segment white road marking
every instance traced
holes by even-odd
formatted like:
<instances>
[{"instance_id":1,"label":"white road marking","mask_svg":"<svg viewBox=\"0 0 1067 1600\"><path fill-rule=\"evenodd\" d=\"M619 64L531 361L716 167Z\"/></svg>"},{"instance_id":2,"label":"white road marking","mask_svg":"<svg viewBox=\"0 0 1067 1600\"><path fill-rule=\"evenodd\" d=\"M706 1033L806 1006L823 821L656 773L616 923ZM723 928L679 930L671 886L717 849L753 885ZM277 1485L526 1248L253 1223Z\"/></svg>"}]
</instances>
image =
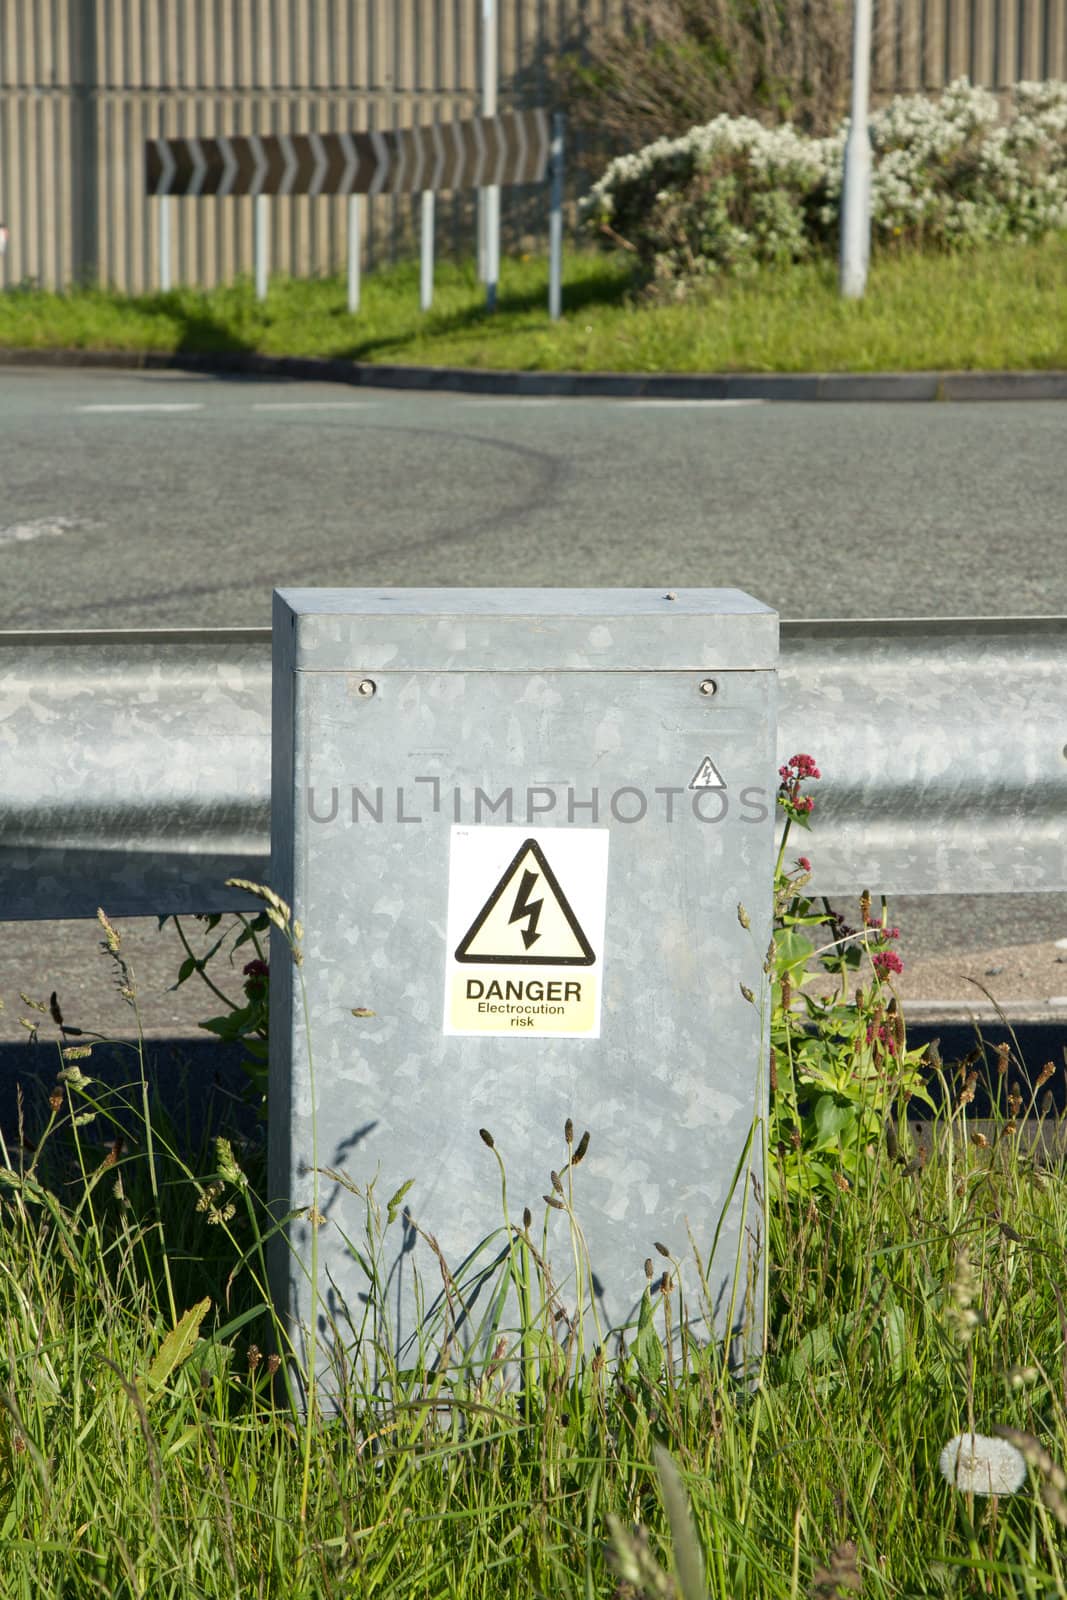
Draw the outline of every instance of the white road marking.
<instances>
[{"instance_id":1,"label":"white road marking","mask_svg":"<svg viewBox=\"0 0 1067 1600\"><path fill-rule=\"evenodd\" d=\"M257 402L252 405L253 411L299 411L363 409L375 403L368 400L337 401L297 401L275 402Z\"/></svg>"},{"instance_id":2,"label":"white road marking","mask_svg":"<svg viewBox=\"0 0 1067 1600\"><path fill-rule=\"evenodd\" d=\"M0 528L0 546L10 544L31 542L41 538L62 536L82 528L98 526L84 518L57 516L41 518Z\"/></svg>"},{"instance_id":3,"label":"white road marking","mask_svg":"<svg viewBox=\"0 0 1067 1600\"><path fill-rule=\"evenodd\" d=\"M679 398L642 398L575 396L498 395L494 396L455 396L463 406L481 408L516 406L523 408L550 407L577 400L605 399L625 409L661 409L672 408L711 409L761 405L769 403L758 398L695 399ZM90 414L187 413L205 409L202 402L86 403L75 408L79 413ZM310 412L366 409L380 403L369 399L352 400L252 402L252 411Z\"/></svg>"},{"instance_id":4,"label":"white road marking","mask_svg":"<svg viewBox=\"0 0 1067 1600\"><path fill-rule=\"evenodd\" d=\"M563 395L557 396L523 396L502 394L497 396L472 396L458 395L454 397L464 406L473 408L480 407L497 407L503 405L515 405L525 408L557 406L563 403L569 403L581 397Z\"/></svg>"},{"instance_id":5,"label":"white road marking","mask_svg":"<svg viewBox=\"0 0 1067 1600\"><path fill-rule=\"evenodd\" d=\"M197 411L203 409L203 404L199 402L182 402L170 403L141 402L137 403L106 403L82 405L76 408L79 412L98 414L131 413L171 413Z\"/></svg>"}]
</instances>

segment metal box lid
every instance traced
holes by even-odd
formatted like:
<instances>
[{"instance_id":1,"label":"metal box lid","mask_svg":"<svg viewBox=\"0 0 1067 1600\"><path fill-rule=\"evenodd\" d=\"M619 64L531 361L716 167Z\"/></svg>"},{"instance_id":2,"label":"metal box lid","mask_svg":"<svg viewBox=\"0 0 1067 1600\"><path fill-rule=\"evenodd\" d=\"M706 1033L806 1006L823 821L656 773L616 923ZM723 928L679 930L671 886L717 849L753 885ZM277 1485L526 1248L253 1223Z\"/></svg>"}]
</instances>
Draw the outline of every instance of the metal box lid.
<instances>
[{"instance_id":1,"label":"metal box lid","mask_svg":"<svg viewBox=\"0 0 1067 1600\"><path fill-rule=\"evenodd\" d=\"M275 590L275 637L278 650L283 633L293 635L291 660L296 671L631 671L774 670L778 653L778 616L771 608L736 589L468 589L459 588L323 589Z\"/></svg>"}]
</instances>

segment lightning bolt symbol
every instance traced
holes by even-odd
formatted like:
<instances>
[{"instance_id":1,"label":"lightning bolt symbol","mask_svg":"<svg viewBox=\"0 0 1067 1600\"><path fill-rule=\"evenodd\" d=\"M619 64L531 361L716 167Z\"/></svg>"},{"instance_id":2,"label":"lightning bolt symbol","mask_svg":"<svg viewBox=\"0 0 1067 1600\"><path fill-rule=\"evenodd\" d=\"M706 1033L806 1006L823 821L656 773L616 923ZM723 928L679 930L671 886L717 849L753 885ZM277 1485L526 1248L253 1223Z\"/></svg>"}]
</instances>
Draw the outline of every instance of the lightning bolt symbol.
<instances>
[{"instance_id":1,"label":"lightning bolt symbol","mask_svg":"<svg viewBox=\"0 0 1067 1600\"><path fill-rule=\"evenodd\" d=\"M529 897L537 882L539 875L535 872L526 868L509 919L509 924L519 921L525 917L529 918L528 925L521 930L525 949L529 950L533 944L540 936L536 930L544 899L530 901Z\"/></svg>"}]
</instances>

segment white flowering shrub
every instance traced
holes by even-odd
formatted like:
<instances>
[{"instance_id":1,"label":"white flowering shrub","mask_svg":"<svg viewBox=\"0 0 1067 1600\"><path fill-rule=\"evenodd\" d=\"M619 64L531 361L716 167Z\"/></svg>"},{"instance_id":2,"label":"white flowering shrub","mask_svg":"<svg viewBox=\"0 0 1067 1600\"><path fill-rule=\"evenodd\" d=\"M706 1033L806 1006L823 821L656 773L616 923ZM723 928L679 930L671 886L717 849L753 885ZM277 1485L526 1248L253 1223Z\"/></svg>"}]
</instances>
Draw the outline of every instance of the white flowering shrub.
<instances>
[{"instance_id":1,"label":"white flowering shrub","mask_svg":"<svg viewBox=\"0 0 1067 1600\"><path fill-rule=\"evenodd\" d=\"M790 124L769 128L752 119L721 116L677 139L663 139L613 161L582 203L582 217L600 239L632 249L648 278L678 281L705 273L751 271L763 264L792 262L836 250L847 121L830 138L807 138ZM872 232L874 240L929 247L948 247L1004 237L1032 237L1067 226L1067 82L1021 83L1015 87L1010 108L1002 120L995 96L961 78L935 103L922 96L900 97L873 116Z\"/></svg>"}]
</instances>

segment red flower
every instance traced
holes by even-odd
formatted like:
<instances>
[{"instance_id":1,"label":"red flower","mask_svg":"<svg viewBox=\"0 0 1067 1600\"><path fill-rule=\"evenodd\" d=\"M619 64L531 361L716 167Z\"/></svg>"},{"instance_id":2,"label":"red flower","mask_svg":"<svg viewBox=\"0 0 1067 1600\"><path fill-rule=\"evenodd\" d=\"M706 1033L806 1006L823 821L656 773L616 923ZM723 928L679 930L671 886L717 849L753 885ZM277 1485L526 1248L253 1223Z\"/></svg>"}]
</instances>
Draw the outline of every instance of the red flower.
<instances>
[{"instance_id":1,"label":"red flower","mask_svg":"<svg viewBox=\"0 0 1067 1600\"><path fill-rule=\"evenodd\" d=\"M788 762L779 768L780 783L778 793L778 802L789 817L800 821L814 810L814 800L809 796L802 796L799 789L804 780L817 780L822 776L811 755L800 753L789 758Z\"/></svg>"},{"instance_id":2,"label":"red flower","mask_svg":"<svg viewBox=\"0 0 1067 1600\"><path fill-rule=\"evenodd\" d=\"M797 857L797 864L801 869L802 871L809 872L811 871L811 862L806 856Z\"/></svg>"},{"instance_id":3,"label":"red flower","mask_svg":"<svg viewBox=\"0 0 1067 1600\"><path fill-rule=\"evenodd\" d=\"M886 978L891 973L901 974L904 970L902 961L895 951L883 951L873 956L872 963L879 978Z\"/></svg>"},{"instance_id":4,"label":"red flower","mask_svg":"<svg viewBox=\"0 0 1067 1600\"><path fill-rule=\"evenodd\" d=\"M267 962L257 958L246 964L243 970L245 976L244 991L248 1001L255 1003L266 1003L269 990L269 966Z\"/></svg>"},{"instance_id":5,"label":"red flower","mask_svg":"<svg viewBox=\"0 0 1067 1600\"><path fill-rule=\"evenodd\" d=\"M786 781L797 779L818 779L822 776L813 758L807 754L800 753L791 757L786 765L779 769L780 776Z\"/></svg>"}]
</instances>

